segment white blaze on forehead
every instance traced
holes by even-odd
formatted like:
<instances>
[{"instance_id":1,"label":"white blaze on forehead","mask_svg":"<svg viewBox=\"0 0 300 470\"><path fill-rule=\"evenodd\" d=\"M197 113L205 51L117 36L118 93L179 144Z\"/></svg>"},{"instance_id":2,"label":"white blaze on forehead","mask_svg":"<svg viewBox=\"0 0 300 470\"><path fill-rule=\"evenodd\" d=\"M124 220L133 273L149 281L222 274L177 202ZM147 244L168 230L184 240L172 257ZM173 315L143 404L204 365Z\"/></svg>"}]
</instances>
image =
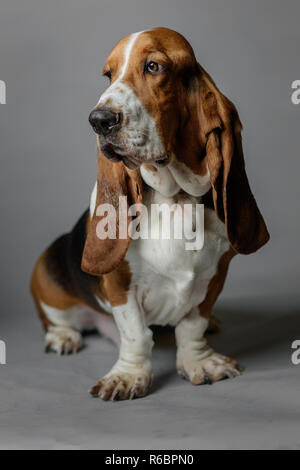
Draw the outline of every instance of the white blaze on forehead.
<instances>
[{"instance_id":1,"label":"white blaze on forehead","mask_svg":"<svg viewBox=\"0 0 300 470\"><path fill-rule=\"evenodd\" d=\"M120 75L118 79L121 80L125 74L129 61L131 53L132 50L137 38L144 32L142 31L140 32L135 33L131 35L130 34L129 40L125 48L125 55L123 64Z\"/></svg>"},{"instance_id":2,"label":"white blaze on forehead","mask_svg":"<svg viewBox=\"0 0 300 470\"><path fill-rule=\"evenodd\" d=\"M125 156L132 152L137 163L162 159L166 153L164 145L160 138L156 123L153 117L147 112L139 98L131 87L129 83L125 83L123 80L130 65L130 61L134 53L134 49L137 39L144 31L133 34L129 36L124 48L122 62L119 75L116 79L101 96L97 106L105 108L107 106L123 115L122 125L117 136L120 144L122 148L117 149L119 153ZM100 143L98 137L98 147Z\"/></svg>"},{"instance_id":3,"label":"white blaze on forehead","mask_svg":"<svg viewBox=\"0 0 300 470\"><path fill-rule=\"evenodd\" d=\"M134 33L129 36L128 41L125 47L124 54L124 58L120 73L118 77L115 81L103 94L100 98L98 105L99 104L103 104L104 101L111 95L115 95L115 90L119 85L123 78L126 72L129 62L132 50L137 39L144 31Z\"/></svg>"}]
</instances>

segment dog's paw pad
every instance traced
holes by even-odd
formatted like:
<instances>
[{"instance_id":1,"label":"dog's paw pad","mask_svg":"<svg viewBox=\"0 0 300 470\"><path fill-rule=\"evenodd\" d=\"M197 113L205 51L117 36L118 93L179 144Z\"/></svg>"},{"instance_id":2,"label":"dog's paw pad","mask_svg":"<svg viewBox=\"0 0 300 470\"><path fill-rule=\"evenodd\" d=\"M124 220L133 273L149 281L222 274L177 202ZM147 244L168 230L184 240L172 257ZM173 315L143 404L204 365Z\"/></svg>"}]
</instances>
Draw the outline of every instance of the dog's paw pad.
<instances>
[{"instance_id":1,"label":"dog's paw pad","mask_svg":"<svg viewBox=\"0 0 300 470\"><path fill-rule=\"evenodd\" d=\"M55 352L60 355L67 354L77 353L81 348L83 344L82 337L80 333L70 328L64 327L49 327L48 331L45 338L45 352Z\"/></svg>"}]
</instances>

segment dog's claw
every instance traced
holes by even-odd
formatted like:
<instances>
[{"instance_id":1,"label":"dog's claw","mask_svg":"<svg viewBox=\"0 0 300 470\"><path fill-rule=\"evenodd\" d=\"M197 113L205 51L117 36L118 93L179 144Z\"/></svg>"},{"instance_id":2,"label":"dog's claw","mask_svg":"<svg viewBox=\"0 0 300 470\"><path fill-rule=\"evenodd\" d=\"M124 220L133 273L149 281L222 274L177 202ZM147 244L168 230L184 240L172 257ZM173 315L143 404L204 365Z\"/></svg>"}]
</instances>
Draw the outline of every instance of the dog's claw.
<instances>
[{"instance_id":1,"label":"dog's claw","mask_svg":"<svg viewBox=\"0 0 300 470\"><path fill-rule=\"evenodd\" d=\"M202 385L212 385L213 382L212 381L208 375L206 375L205 374L204 379L202 383Z\"/></svg>"},{"instance_id":2,"label":"dog's claw","mask_svg":"<svg viewBox=\"0 0 300 470\"><path fill-rule=\"evenodd\" d=\"M115 374L109 375L100 380L95 386L90 389L90 394L94 397L100 397L102 400L107 401L131 400L145 396L150 388L152 381L152 374L147 375L144 373L143 375L127 373L119 373Z\"/></svg>"}]
</instances>

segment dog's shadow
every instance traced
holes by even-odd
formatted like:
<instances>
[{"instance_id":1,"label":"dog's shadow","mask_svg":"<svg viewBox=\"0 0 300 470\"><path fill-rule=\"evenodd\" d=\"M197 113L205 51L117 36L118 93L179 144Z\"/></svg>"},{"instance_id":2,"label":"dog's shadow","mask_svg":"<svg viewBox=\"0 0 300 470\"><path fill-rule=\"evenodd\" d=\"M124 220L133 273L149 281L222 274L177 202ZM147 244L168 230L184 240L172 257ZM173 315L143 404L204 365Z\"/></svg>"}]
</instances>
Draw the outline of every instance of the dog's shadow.
<instances>
[{"instance_id":1,"label":"dog's shadow","mask_svg":"<svg viewBox=\"0 0 300 470\"><path fill-rule=\"evenodd\" d=\"M247 307L247 298L242 307L240 302L230 302L230 304L219 305L213 312L221 322L221 327L219 333L207 335L208 342L216 351L237 359L243 365L252 360L257 356L263 361L263 356L275 349L283 348L284 353L289 355L291 351L291 344L296 339L300 339L300 307L286 308L279 312L277 306L273 312L271 305L263 301L259 309L259 300L255 307L255 312L249 307ZM159 328L155 327L154 332L155 346L161 350L169 350L169 355L172 354L170 350L174 350L174 357L176 352L174 334L173 328ZM175 371L174 370L163 370L156 378L154 385L155 389L170 381ZM252 300L250 305L254 305Z\"/></svg>"}]
</instances>

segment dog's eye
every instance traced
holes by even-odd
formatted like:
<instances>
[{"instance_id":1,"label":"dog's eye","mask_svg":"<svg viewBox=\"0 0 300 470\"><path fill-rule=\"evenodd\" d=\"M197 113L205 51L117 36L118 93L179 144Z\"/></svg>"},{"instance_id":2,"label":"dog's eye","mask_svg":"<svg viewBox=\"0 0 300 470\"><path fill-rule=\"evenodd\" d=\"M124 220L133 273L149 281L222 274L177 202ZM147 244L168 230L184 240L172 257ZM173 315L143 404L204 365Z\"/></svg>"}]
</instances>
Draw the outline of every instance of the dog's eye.
<instances>
[{"instance_id":1,"label":"dog's eye","mask_svg":"<svg viewBox=\"0 0 300 470\"><path fill-rule=\"evenodd\" d=\"M160 64L157 63L153 61L151 61L147 63L145 68L147 72L148 72L154 75L159 73L163 71L164 69L164 67Z\"/></svg>"}]
</instances>

